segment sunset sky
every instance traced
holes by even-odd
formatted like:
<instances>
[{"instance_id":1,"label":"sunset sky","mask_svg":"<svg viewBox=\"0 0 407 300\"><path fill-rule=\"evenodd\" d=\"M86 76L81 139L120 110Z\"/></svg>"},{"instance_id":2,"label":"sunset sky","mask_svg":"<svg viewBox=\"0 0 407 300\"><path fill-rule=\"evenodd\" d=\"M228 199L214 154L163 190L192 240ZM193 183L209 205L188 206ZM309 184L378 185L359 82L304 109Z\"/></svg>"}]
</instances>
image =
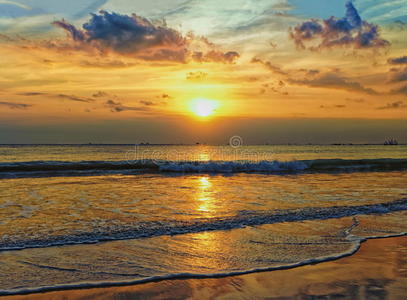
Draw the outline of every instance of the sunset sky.
<instances>
[{"instance_id":1,"label":"sunset sky","mask_svg":"<svg viewBox=\"0 0 407 300\"><path fill-rule=\"evenodd\" d=\"M352 2L340 0L95 0L0 0L0 143L173 143L190 142L226 143L231 135L241 135L246 143L330 143L335 142L376 143L392 136L407 144L407 4L405 0L356 0Z\"/></svg>"}]
</instances>

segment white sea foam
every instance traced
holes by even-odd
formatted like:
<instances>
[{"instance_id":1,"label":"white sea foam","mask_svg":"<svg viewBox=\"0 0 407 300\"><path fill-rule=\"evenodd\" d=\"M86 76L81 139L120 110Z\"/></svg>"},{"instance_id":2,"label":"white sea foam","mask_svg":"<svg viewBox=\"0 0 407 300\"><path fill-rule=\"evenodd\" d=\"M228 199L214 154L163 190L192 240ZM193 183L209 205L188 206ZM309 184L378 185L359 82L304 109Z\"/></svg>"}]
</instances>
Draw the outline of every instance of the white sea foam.
<instances>
[{"instance_id":1,"label":"white sea foam","mask_svg":"<svg viewBox=\"0 0 407 300\"><path fill-rule=\"evenodd\" d=\"M169 172L176 173L256 173L254 172L281 174L289 173L310 172L316 173L321 172L355 172L378 171L394 171L407 170L407 159L385 159L365 159L359 160L337 159L299 160L291 161L259 161L255 162L241 161L176 161L154 160L116 161L81 161L77 162L65 161L40 161L5 163L0 163L0 178L46 177L59 176L78 176L82 175L86 176L108 174L123 174L160 172L165 173Z\"/></svg>"},{"instance_id":2,"label":"white sea foam","mask_svg":"<svg viewBox=\"0 0 407 300\"><path fill-rule=\"evenodd\" d=\"M267 211L247 211L237 215L233 216L210 218L201 218L189 220L168 220L160 222L148 222L136 223L119 227L115 226L112 228L108 226L104 227L98 228L96 232L92 231L75 234L52 236L34 236L29 239L20 239L17 237L0 237L0 251L4 251L17 250L29 248L41 248L64 245L75 244L85 244L116 240L134 239L167 235L174 235L219 230L228 230L240 228L247 226L254 226L287 222L293 222L313 220L323 220L353 216L360 215L383 214L387 213L407 210L407 198L403 198L395 201L375 204L354 206L309 207L294 209L283 209Z\"/></svg>"},{"instance_id":3,"label":"white sea foam","mask_svg":"<svg viewBox=\"0 0 407 300\"><path fill-rule=\"evenodd\" d=\"M25 288L8 290L0 290L0 296L29 294L63 290L88 288L109 287L130 285L176 279L194 279L219 278L231 276L235 276L254 273L281 270L291 269L307 265L321 263L335 260L355 254L360 248L362 243L370 239L395 237L407 235L407 231L402 233L383 236L373 236L365 238L353 236L348 240L352 240L352 246L346 251L339 253L308 259L293 263L284 264L277 266L258 268L228 272L210 273L203 274L201 273L177 273L147 277L140 279L130 280L112 281L86 282L67 284L62 284L29 288Z\"/></svg>"}]
</instances>

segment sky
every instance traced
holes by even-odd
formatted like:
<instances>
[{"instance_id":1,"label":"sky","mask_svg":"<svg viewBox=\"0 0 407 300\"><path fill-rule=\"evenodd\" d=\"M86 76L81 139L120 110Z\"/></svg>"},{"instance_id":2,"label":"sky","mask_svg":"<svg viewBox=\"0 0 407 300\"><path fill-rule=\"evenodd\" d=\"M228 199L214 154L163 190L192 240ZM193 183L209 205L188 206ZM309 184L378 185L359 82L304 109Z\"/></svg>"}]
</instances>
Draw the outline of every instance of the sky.
<instances>
[{"instance_id":1,"label":"sky","mask_svg":"<svg viewBox=\"0 0 407 300\"><path fill-rule=\"evenodd\" d=\"M43 0L0 0L0 143L196 143L224 144L234 135L240 135L246 143L380 143L390 137L407 144L407 0L380 1L376 0L183 0L75 0L65 1Z\"/></svg>"}]
</instances>

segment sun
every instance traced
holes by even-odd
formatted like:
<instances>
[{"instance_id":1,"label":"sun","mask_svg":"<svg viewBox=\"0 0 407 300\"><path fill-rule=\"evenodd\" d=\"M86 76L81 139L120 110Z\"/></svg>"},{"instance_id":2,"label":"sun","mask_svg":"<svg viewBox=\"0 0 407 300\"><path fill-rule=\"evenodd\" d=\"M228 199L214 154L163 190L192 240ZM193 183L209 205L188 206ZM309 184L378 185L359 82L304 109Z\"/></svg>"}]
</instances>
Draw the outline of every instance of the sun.
<instances>
[{"instance_id":1,"label":"sun","mask_svg":"<svg viewBox=\"0 0 407 300\"><path fill-rule=\"evenodd\" d=\"M200 117L206 117L210 116L214 114L218 106L218 102L217 101L204 98L198 98L191 101L191 111L196 115Z\"/></svg>"}]
</instances>

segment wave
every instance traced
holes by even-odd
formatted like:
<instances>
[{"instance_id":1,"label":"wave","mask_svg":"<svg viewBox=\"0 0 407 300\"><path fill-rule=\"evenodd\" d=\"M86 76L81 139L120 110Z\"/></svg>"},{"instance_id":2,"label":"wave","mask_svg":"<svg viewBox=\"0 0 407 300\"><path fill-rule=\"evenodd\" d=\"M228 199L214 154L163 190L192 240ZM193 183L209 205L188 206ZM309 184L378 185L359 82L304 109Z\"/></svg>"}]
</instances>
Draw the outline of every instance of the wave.
<instances>
[{"instance_id":1,"label":"wave","mask_svg":"<svg viewBox=\"0 0 407 300\"><path fill-rule=\"evenodd\" d=\"M40 161L22 162L0 163L0 178L42 177L51 176L73 176L86 175L123 174L156 172L167 173L262 173L279 174L309 172L341 172L394 171L407 170L407 159L396 159L384 158L382 159L361 159L357 160L337 159L299 160L293 161L261 161L257 162L237 161L220 161L198 162L151 160L121 161L80 161L76 162L68 161Z\"/></svg>"},{"instance_id":2,"label":"wave","mask_svg":"<svg viewBox=\"0 0 407 300\"><path fill-rule=\"evenodd\" d=\"M241 211L238 215L225 217L207 218L198 218L190 220L169 220L142 222L118 226L97 228L95 232L91 231L68 235L23 238L15 237L0 238L0 251L20 250L27 248L40 248L63 245L76 244L96 243L106 241L143 238L167 235L174 235L219 230L228 230L251 226L288 222L295 222L313 220L321 220L346 217L358 215L381 214L407 210L407 198L403 198L395 201L375 204L354 206L309 207L294 209L285 209L265 211Z\"/></svg>"},{"instance_id":3,"label":"wave","mask_svg":"<svg viewBox=\"0 0 407 300\"><path fill-rule=\"evenodd\" d=\"M22 295L55 291L91 288L113 287L140 284L152 282L158 282L166 280L185 279L197 279L220 278L242 275L261 272L266 272L291 269L303 266L337 260L355 254L361 248L361 244L371 239L378 239L403 236L407 234L406 231L402 233L394 234L383 236L373 236L365 238L353 236L347 238L354 244L347 251L327 256L318 257L284 265L243 270L229 272L209 273L204 274L200 273L177 273L147 277L139 279L115 281L85 282L68 284L62 284L50 286L45 286L29 288L23 288L8 290L0 290L0 296Z\"/></svg>"}]
</instances>

